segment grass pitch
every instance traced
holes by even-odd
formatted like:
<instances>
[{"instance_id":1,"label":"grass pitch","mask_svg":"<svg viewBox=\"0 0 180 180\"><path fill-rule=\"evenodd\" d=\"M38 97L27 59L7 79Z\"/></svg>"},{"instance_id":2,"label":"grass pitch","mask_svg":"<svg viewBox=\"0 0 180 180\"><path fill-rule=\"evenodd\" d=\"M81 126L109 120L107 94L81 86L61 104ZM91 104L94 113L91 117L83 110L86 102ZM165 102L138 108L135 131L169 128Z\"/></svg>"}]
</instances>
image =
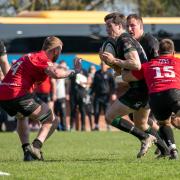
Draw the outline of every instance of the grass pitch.
<instances>
[{"instance_id":1,"label":"grass pitch","mask_svg":"<svg viewBox=\"0 0 180 180\"><path fill-rule=\"evenodd\" d=\"M0 133L0 171L10 173L10 176L0 176L0 179L10 180L14 179L21 180L66 180L73 179L71 180L102 179L100 180L108 179L115 180L113 179L122 180L127 179L148 180L153 179L160 180L158 179L167 180L180 179L180 162L166 159L156 160L154 153L155 147L152 147L146 156L141 159L136 159L136 155L141 144L132 136L122 132L56 132L44 145L43 149L45 161L43 162L38 161L30 162L22 162L22 152L18 138L16 133ZM176 141L179 149L180 135L180 131L175 130ZM35 133L32 133L31 138L35 137Z\"/></svg>"}]
</instances>

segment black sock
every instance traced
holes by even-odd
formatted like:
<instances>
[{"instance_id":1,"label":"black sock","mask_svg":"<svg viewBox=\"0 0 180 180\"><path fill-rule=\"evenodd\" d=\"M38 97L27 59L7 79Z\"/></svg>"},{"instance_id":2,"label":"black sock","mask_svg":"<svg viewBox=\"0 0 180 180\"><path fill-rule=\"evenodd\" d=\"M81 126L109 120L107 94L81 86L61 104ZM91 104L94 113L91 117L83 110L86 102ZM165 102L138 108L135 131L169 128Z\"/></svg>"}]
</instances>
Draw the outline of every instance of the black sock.
<instances>
[{"instance_id":1,"label":"black sock","mask_svg":"<svg viewBox=\"0 0 180 180\"><path fill-rule=\"evenodd\" d=\"M166 143L168 147L172 145L173 144L175 144L174 134L172 128L169 126L160 126L159 132L160 130L161 135Z\"/></svg>"},{"instance_id":2,"label":"black sock","mask_svg":"<svg viewBox=\"0 0 180 180\"><path fill-rule=\"evenodd\" d=\"M29 145L31 144L28 143L26 143L22 145L23 152L25 152L25 148Z\"/></svg>"},{"instance_id":3,"label":"black sock","mask_svg":"<svg viewBox=\"0 0 180 180\"><path fill-rule=\"evenodd\" d=\"M146 139L148 136L148 134L135 127L135 126L126 120L120 117L116 117L112 122L111 125L123 131L131 134L138 138L139 140Z\"/></svg>"},{"instance_id":4,"label":"black sock","mask_svg":"<svg viewBox=\"0 0 180 180\"><path fill-rule=\"evenodd\" d=\"M32 144L33 144L34 147L40 149L42 147L42 143L39 139L35 139Z\"/></svg>"},{"instance_id":5,"label":"black sock","mask_svg":"<svg viewBox=\"0 0 180 180\"><path fill-rule=\"evenodd\" d=\"M150 134L156 137L157 141L156 143L155 143L158 148L161 152L162 155L165 155L169 153L168 147L166 145L159 135L156 130L155 130L150 127L145 131L145 132Z\"/></svg>"}]
</instances>

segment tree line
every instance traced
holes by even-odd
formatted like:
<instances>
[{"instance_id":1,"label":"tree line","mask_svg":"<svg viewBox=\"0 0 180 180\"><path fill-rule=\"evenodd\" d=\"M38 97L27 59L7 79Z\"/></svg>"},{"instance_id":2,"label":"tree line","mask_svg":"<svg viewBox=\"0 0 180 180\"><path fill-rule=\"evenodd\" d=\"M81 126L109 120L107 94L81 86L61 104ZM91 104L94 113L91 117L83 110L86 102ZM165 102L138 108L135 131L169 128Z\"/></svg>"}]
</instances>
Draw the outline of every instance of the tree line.
<instances>
[{"instance_id":1,"label":"tree line","mask_svg":"<svg viewBox=\"0 0 180 180\"><path fill-rule=\"evenodd\" d=\"M7 11L8 12L11 12L10 15L14 14L14 15L24 10L34 11L43 10L92 10L97 9L97 6L99 6L103 3L109 2L108 3L113 5L119 1L117 0L13 0L7 1L1 0L0 3L0 11L1 15L8 15ZM137 3L138 7L138 12L141 16L162 17L166 16L167 17L176 16L180 16L180 0L132 0L132 3Z\"/></svg>"}]
</instances>

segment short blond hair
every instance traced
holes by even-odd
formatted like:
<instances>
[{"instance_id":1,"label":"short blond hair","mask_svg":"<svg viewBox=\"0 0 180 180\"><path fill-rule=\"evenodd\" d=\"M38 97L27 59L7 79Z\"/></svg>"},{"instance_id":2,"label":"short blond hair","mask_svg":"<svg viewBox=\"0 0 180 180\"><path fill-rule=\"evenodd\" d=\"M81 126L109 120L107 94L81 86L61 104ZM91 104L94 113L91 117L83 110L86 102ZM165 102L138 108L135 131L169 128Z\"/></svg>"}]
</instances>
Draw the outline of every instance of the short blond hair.
<instances>
[{"instance_id":1,"label":"short blond hair","mask_svg":"<svg viewBox=\"0 0 180 180\"><path fill-rule=\"evenodd\" d=\"M163 39L160 41L159 48L159 53L162 54L170 54L174 53L175 50L174 43L171 39Z\"/></svg>"},{"instance_id":2,"label":"short blond hair","mask_svg":"<svg viewBox=\"0 0 180 180\"><path fill-rule=\"evenodd\" d=\"M63 42L57 37L53 36L48 36L50 37L47 37L44 41L42 48L42 50L51 50L58 47L62 47L63 46Z\"/></svg>"}]
</instances>

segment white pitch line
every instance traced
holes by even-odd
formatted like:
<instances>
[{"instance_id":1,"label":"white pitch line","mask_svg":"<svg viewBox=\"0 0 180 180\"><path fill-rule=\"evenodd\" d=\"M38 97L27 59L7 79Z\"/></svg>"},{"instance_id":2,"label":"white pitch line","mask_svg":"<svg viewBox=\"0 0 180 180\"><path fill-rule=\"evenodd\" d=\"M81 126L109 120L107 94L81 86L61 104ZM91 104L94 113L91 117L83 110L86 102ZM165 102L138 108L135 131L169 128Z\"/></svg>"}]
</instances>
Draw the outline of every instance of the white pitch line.
<instances>
[{"instance_id":1,"label":"white pitch line","mask_svg":"<svg viewBox=\"0 0 180 180\"><path fill-rule=\"evenodd\" d=\"M0 171L0 176L9 176L10 174L9 173Z\"/></svg>"}]
</instances>

